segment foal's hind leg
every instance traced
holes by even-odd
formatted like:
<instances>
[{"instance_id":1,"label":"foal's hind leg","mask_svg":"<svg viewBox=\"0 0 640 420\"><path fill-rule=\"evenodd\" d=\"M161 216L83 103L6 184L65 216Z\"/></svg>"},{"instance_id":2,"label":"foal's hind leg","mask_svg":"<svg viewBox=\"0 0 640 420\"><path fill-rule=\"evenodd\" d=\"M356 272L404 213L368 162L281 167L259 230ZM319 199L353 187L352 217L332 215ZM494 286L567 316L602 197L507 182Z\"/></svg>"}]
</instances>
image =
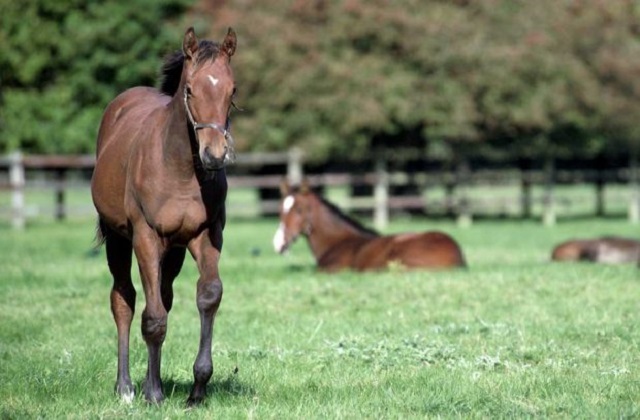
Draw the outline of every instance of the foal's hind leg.
<instances>
[{"instance_id":1,"label":"foal's hind leg","mask_svg":"<svg viewBox=\"0 0 640 420\"><path fill-rule=\"evenodd\" d=\"M106 251L109 268L114 280L110 298L112 313L116 324L118 336L118 369L115 390L123 399L130 401L134 395L134 388L129 373L129 344L130 328L135 308L136 292L131 281L132 246L129 240L113 232L106 232Z\"/></svg>"},{"instance_id":2,"label":"foal's hind leg","mask_svg":"<svg viewBox=\"0 0 640 420\"><path fill-rule=\"evenodd\" d=\"M167 312L171 311L173 300L173 290L172 288L173 282L181 270L184 260L186 252L186 248L171 248L166 254L162 262L161 294L164 306Z\"/></svg>"}]
</instances>

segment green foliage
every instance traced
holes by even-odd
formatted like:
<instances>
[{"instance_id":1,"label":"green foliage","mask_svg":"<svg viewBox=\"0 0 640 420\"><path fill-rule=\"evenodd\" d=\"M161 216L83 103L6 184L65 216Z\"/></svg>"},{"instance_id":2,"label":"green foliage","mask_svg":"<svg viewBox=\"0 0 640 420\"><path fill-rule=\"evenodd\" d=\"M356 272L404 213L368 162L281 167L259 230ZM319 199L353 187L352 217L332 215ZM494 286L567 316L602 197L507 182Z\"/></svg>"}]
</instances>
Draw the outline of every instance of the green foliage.
<instances>
[{"instance_id":1,"label":"green foliage","mask_svg":"<svg viewBox=\"0 0 640 420\"><path fill-rule=\"evenodd\" d=\"M194 297L197 272L189 257L175 285L175 297L162 354L164 386L167 399L161 407L146 404L140 397L128 406L112 394L116 371L116 333L109 307L110 275L103 255L90 254L95 223L31 224L24 234L5 229L0 236L0 414L4 418L247 418L426 418L436 417L509 418L538 417L589 418L638 417L640 382L636 366L639 340L637 298L640 291L637 267L587 264L554 264L547 262L553 244L572 236L628 233L629 225L624 219L566 221L552 229L541 228L538 222L481 222L468 229L459 229L450 224L414 219L393 224L392 231L438 228L449 232L460 241L470 263L467 270L437 273L394 271L385 273L325 275L314 271L307 247L298 242L286 258L272 252L270 243L277 221L229 221L220 267L226 291L216 321L213 352L214 374L205 406L188 410L184 404L192 381L192 364L198 348L199 320ZM137 310L131 332L131 374L139 390L146 368L146 348L138 327L145 300L137 277Z\"/></svg>"},{"instance_id":2,"label":"green foliage","mask_svg":"<svg viewBox=\"0 0 640 420\"><path fill-rule=\"evenodd\" d=\"M91 152L102 110L116 94L134 85L154 85L162 55L179 47L181 14L186 12L201 36L218 39L224 26L234 26L239 36L238 54L233 58L239 89L238 103L246 110L233 121L239 150L282 150L298 144L314 159L348 155L354 158L376 147L418 146L440 157L460 153L485 153L492 156L536 158L545 155L589 157L604 153L625 153L640 146L640 35L640 8L634 0L535 1L351 0L288 0L225 2L186 0L139 0L99 3L83 0L30 0L26 2L0 0L0 84L0 152L20 147L28 152Z\"/></svg>"},{"instance_id":3,"label":"green foliage","mask_svg":"<svg viewBox=\"0 0 640 420\"><path fill-rule=\"evenodd\" d=\"M237 122L238 136L250 150L279 149L301 144L313 158L349 154L353 157L379 143L391 148L406 144L425 145L439 150L460 144L459 150L468 149L469 142L484 142L492 148L512 155L533 157L546 154L591 156L609 150L640 141L636 131L640 100L635 73L640 69L637 21L639 10L635 1L607 2L592 0L579 2L447 1L294 1L275 0L266 5L259 1L247 6L228 2L224 7L229 24L237 27L241 41L236 65L243 104L248 110Z\"/></svg>"},{"instance_id":4,"label":"green foliage","mask_svg":"<svg viewBox=\"0 0 640 420\"><path fill-rule=\"evenodd\" d=\"M79 153L93 151L102 110L119 92L136 85L155 85L160 61L163 55L180 47L180 37L183 29L172 24L189 5L192 0L134 0L127 2L98 2L83 0L31 0L24 2L0 0L1 19L0 40L0 74L2 89L0 116L0 152L20 148L26 152L49 153Z\"/></svg>"}]
</instances>

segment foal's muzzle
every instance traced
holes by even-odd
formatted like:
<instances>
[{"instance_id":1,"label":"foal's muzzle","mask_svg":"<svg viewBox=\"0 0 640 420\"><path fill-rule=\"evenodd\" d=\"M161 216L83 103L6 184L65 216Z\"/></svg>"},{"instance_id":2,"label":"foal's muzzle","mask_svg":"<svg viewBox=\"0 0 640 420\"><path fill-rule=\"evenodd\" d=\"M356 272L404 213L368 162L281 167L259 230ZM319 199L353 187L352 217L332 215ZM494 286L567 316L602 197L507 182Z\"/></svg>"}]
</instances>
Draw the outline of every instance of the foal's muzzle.
<instances>
[{"instance_id":1,"label":"foal's muzzle","mask_svg":"<svg viewBox=\"0 0 640 420\"><path fill-rule=\"evenodd\" d=\"M272 241L274 249L277 253L282 254L286 252L289 247L295 240L296 236L290 237L292 238L287 238L286 228L282 222L281 222L278 227Z\"/></svg>"},{"instance_id":2,"label":"foal's muzzle","mask_svg":"<svg viewBox=\"0 0 640 420\"><path fill-rule=\"evenodd\" d=\"M235 154L233 146L233 139L229 131L217 124L213 123L195 124L194 129L197 140L200 144L200 158L205 170L212 171L220 170L226 165L232 163L235 159ZM200 143L199 130L208 128L213 129L219 132L225 138L222 141L218 140L205 144Z\"/></svg>"},{"instance_id":3,"label":"foal's muzzle","mask_svg":"<svg viewBox=\"0 0 640 420\"><path fill-rule=\"evenodd\" d=\"M217 156L212 153L211 154L211 150L208 146L203 149L203 151L200 156L204 169L210 171L214 171L219 170L223 168L227 162L228 147L225 145L224 150L221 156Z\"/></svg>"}]
</instances>

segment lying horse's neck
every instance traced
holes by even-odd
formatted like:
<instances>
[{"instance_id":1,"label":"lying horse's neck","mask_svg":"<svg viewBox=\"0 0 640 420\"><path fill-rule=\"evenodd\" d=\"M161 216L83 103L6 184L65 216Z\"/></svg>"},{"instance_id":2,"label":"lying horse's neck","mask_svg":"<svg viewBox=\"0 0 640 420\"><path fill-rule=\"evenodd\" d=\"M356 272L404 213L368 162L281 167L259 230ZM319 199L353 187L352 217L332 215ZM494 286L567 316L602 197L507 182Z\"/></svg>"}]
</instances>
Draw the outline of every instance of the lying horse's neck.
<instances>
[{"instance_id":1,"label":"lying horse's neck","mask_svg":"<svg viewBox=\"0 0 640 420\"><path fill-rule=\"evenodd\" d=\"M316 196L313 201L317 201L317 205L313 205L310 216L310 225L307 234L307 238L312 252L318 262L329 252L338 246L342 242L354 240L367 240L377 236L377 233L364 227L354 220L347 216L338 209Z\"/></svg>"}]
</instances>

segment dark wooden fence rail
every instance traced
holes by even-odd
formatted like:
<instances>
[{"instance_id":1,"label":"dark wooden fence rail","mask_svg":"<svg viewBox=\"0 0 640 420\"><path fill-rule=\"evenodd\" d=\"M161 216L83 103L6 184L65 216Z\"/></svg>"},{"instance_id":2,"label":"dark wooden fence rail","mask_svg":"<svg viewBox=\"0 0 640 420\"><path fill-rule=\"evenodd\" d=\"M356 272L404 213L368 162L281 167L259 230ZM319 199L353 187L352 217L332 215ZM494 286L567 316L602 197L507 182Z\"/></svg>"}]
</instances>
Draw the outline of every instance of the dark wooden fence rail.
<instances>
[{"instance_id":1,"label":"dark wooden fence rail","mask_svg":"<svg viewBox=\"0 0 640 420\"><path fill-rule=\"evenodd\" d=\"M350 209L373 209L375 225L380 228L386 226L389 210L427 210L427 213L444 213L456 218L459 225L467 226L472 223L474 214L492 214L496 216L500 214L515 213L509 209L517 208L517 213L524 218L532 218L534 205L541 207L541 220L546 225L554 225L559 214L566 213L565 210L584 203L576 203L574 198L566 197L556 191L559 185L585 184L594 185L593 202L594 216L605 216L605 184L620 184L622 179L631 179L628 169L601 171L568 170L555 172L548 174L543 170L481 170L473 171L463 178L454 171L445 171L438 173L429 173L409 174L401 172L388 172L383 168L374 173L360 174L324 174L307 176L314 186L375 185L373 197L350 197L343 207ZM442 188L446 191L444 199L427 201L422 195L395 196L390 193L391 187L405 185L410 182L417 184L420 190ZM640 194L635 182L627 181L629 185L626 194L617 195L616 199L627 201L629 221L634 224L640 223ZM517 185L519 192L492 194L491 190L506 185ZM488 190L486 195L481 196L470 194L477 188ZM543 194L533 195L533 186L543 189ZM598 179L606 181L598 183Z\"/></svg>"},{"instance_id":2,"label":"dark wooden fence rail","mask_svg":"<svg viewBox=\"0 0 640 420\"><path fill-rule=\"evenodd\" d=\"M466 164L452 170L409 173L387 170L388 162L378 157L373 171L364 173L334 173L312 174L307 176L312 185L328 187L362 185L372 186L372 195L364 197L352 197L340 205L348 210L371 210L376 227L383 228L387 225L390 211L405 210L438 211L455 217L460 225L470 225L474 215L498 208L518 208L520 216L531 217L533 204L542 205L542 220L547 226L556 223L557 214L568 201L555 192L555 184L594 184L596 215L605 215L604 188L607 183L629 182L628 215L631 223L638 223L640 218L640 192L637 169L633 165L629 168L602 170L555 170L552 163L539 170L471 170ZM0 213L9 214L12 226L23 229L30 214L25 198L25 190L29 188L42 188L54 191L54 217L63 220L67 215L66 191L73 188L88 188L88 176L94 167L95 159L92 155L69 156L25 155L17 152L0 158L0 191L8 191L11 198L8 210L0 208ZM254 189L266 188L277 189L285 176L292 182L301 181L303 174L304 158L301 150L293 149L287 152L240 154L236 163L229 171L228 179L230 187ZM490 193L480 198L469 193L478 187L490 188L494 186L515 183L519 186L519 192L508 197L498 197ZM259 203L260 212L247 212L253 214L261 213L276 214L278 210L278 199L266 199ZM418 185L418 193L411 195L392 195L392 186L401 186L409 183ZM444 199L427 201L420 192L435 187L444 188ZM280 166L283 172L269 175L254 175L265 165ZM544 194L534 199L532 186L544 186ZM86 176L69 178L69 174L84 171ZM43 177L26 176L34 173L48 175Z\"/></svg>"},{"instance_id":3,"label":"dark wooden fence rail","mask_svg":"<svg viewBox=\"0 0 640 420\"><path fill-rule=\"evenodd\" d=\"M10 197L10 204L8 209L2 209L0 203L0 214L8 214L14 228L24 228L27 218L30 214L25 197L25 193L28 188L40 188L54 191L54 217L59 220L66 218L68 211L68 206L66 202L66 191L73 188L88 188L88 176L82 177L76 176L74 181L69 180L69 173L85 171L89 173L93 170L96 158L92 155L24 155L19 152L15 152L8 155L0 157L0 191L9 191ZM286 167L286 174L261 176L243 175L229 176L230 187L260 188L278 188L284 177L299 180L302 175L302 155L296 148L284 153L267 153L245 154L238 157L237 166L249 170L253 167L259 167L265 165L281 165ZM49 176L32 179L27 175L31 173L45 173ZM276 212L277 202L268 204Z\"/></svg>"}]
</instances>

